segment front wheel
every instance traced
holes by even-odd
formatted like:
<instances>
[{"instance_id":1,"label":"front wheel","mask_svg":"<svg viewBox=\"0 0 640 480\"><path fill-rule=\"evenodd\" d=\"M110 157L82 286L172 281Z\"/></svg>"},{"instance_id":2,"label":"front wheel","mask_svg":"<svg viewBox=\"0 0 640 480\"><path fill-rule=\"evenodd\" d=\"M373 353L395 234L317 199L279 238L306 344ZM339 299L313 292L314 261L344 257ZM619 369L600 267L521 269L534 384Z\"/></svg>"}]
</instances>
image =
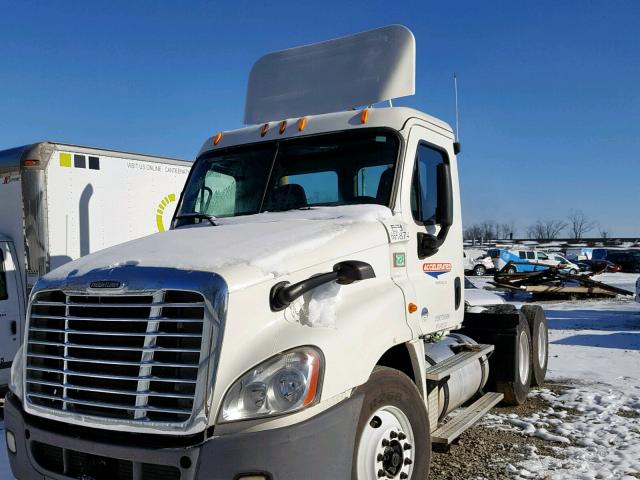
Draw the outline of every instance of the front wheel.
<instances>
[{"instance_id":1,"label":"front wheel","mask_svg":"<svg viewBox=\"0 0 640 480\"><path fill-rule=\"evenodd\" d=\"M510 274L514 274L518 271L517 270L515 266L510 266L505 269L505 273Z\"/></svg>"},{"instance_id":2,"label":"front wheel","mask_svg":"<svg viewBox=\"0 0 640 480\"><path fill-rule=\"evenodd\" d=\"M396 479L421 480L428 478L431 453L430 431L428 418L425 405L414 383L402 372L384 367L376 367L366 384L359 388L359 392L365 394L356 433L352 474L352 480Z\"/></svg>"},{"instance_id":3,"label":"front wheel","mask_svg":"<svg viewBox=\"0 0 640 480\"><path fill-rule=\"evenodd\" d=\"M474 275L477 276L482 276L486 274L486 268L482 265L476 265L473 270Z\"/></svg>"}]
</instances>

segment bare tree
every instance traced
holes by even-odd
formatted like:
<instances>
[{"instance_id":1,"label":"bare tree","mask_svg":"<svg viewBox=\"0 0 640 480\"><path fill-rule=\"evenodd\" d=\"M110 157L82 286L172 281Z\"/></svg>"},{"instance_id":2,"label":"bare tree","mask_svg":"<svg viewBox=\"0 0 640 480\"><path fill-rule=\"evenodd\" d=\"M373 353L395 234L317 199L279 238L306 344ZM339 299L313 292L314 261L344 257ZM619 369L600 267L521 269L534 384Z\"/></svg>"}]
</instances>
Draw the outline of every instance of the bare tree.
<instances>
[{"instance_id":1,"label":"bare tree","mask_svg":"<svg viewBox=\"0 0 640 480\"><path fill-rule=\"evenodd\" d=\"M609 229L606 227L600 226L599 229L599 231L601 238L606 239L609 237Z\"/></svg>"},{"instance_id":2,"label":"bare tree","mask_svg":"<svg viewBox=\"0 0 640 480\"><path fill-rule=\"evenodd\" d=\"M568 216L570 233L572 239L581 239L583 235L595 228L596 222L589 220L585 214L580 210L571 210Z\"/></svg>"},{"instance_id":3,"label":"bare tree","mask_svg":"<svg viewBox=\"0 0 640 480\"><path fill-rule=\"evenodd\" d=\"M559 234L566 228L567 224L560 220L549 220L541 221L539 220L535 223L527 228L527 236L536 240L552 240L558 238Z\"/></svg>"}]
</instances>

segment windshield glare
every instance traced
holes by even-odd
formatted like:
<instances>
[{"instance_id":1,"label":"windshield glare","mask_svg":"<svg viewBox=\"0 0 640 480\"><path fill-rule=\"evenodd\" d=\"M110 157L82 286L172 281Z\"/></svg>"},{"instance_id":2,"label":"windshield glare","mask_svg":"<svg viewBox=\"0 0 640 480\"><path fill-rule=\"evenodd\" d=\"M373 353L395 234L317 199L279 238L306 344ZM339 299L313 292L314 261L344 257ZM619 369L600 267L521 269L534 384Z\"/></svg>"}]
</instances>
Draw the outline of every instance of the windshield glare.
<instances>
[{"instance_id":1,"label":"windshield glare","mask_svg":"<svg viewBox=\"0 0 640 480\"><path fill-rule=\"evenodd\" d=\"M238 146L212 152L198 159L193 168L174 222L174 227L208 220L188 214L203 214L218 218L254 214L267 211L282 211L320 206L330 206L356 204L372 204L389 205L398 152L399 141L396 135L387 129L364 129L359 130Z\"/></svg>"}]
</instances>

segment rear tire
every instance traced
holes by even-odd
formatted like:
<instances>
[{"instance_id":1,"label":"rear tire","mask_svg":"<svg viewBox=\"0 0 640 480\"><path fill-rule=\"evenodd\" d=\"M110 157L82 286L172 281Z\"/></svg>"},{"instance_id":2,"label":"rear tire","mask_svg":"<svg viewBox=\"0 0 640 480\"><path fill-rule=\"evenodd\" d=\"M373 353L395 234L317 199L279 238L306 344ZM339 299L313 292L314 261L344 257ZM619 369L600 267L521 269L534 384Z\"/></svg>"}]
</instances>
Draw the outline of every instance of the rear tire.
<instances>
[{"instance_id":1,"label":"rear tire","mask_svg":"<svg viewBox=\"0 0 640 480\"><path fill-rule=\"evenodd\" d=\"M504 271L504 273L510 274L514 274L517 273L517 270L515 266L508 266Z\"/></svg>"},{"instance_id":2,"label":"rear tire","mask_svg":"<svg viewBox=\"0 0 640 480\"><path fill-rule=\"evenodd\" d=\"M352 469L352 480L372 480L378 478L405 478L409 480L423 480L428 478L431 454L431 444L429 422L424 402L415 384L402 372L385 367L376 367L367 382L358 389L358 393L365 394L356 432Z\"/></svg>"},{"instance_id":3,"label":"rear tire","mask_svg":"<svg viewBox=\"0 0 640 480\"><path fill-rule=\"evenodd\" d=\"M476 265L473 270L473 274L476 276L482 276L486 274L486 268L483 266L485 265Z\"/></svg>"},{"instance_id":4,"label":"rear tire","mask_svg":"<svg viewBox=\"0 0 640 480\"><path fill-rule=\"evenodd\" d=\"M528 322L532 340L531 357L532 370L531 381L531 385L535 387L539 387L543 385L545 380L548 363L548 323L543 309L538 305L524 305L521 310Z\"/></svg>"},{"instance_id":5,"label":"rear tire","mask_svg":"<svg viewBox=\"0 0 640 480\"><path fill-rule=\"evenodd\" d=\"M526 402L530 389L532 371L531 358L531 336L528 324L522 314L515 332L515 350L509 354L506 360L512 364L512 373L506 381L499 381L496 389L504 394L504 403L508 405L520 405Z\"/></svg>"}]
</instances>

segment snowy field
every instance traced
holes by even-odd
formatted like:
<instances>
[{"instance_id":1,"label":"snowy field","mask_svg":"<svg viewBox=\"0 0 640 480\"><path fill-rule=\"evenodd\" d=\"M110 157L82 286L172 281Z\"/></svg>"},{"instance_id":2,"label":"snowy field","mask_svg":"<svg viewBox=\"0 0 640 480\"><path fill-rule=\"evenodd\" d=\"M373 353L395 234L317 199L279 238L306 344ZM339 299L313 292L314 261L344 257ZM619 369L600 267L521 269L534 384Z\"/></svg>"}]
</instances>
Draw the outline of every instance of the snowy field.
<instances>
[{"instance_id":1,"label":"snowy field","mask_svg":"<svg viewBox=\"0 0 640 480\"><path fill-rule=\"evenodd\" d=\"M556 302L540 302L549 320L550 336L550 353L548 378L569 386L565 394L557 395L546 389L536 393L551 403L550 409L522 418L512 415L490 415L483 423L497 429L504 429L544 439L558 444L556 457L539 455L535 446L531 446L527 459L518 464L510 465L510 473L514 479L572 480L577 479L621 479L630 480L640 478L640 304L621 298L612 300L591 300ZM638 274L601 274L598 280L633 291ZM519 304L521 299L516 298L511 302ZM475 283L481 285L489 279Z\"/></svg>"},{"instance_id":2,"label":"snowy field","mask_svg":"<svg viewBox=\"0 0 640 480\"><path fill-rule=\"evenodd\" d=\"M539 454L533 445L523 461L509 466L511 477L518 480L531 479L557 480L594 479L618 479L631 480L640 478L640 305L625 297L611 300L582 300L558 302L540 302L549 318L550 340L549 379L568 385L568 390L560 396L546 389L536 393L552 404L547 410L520 417L513 415L497 414L489 415L483 423L495 429L507 430L529 436L536 436L557 444L558 457ZM599 280L633 291L638 274L600 274ZM4 446L0 450L0 479L12 479ZM486 286L491 278L472 279L478 287ZM507 299L519 306L526 298Z\"/></svg>"}]
</instances>

